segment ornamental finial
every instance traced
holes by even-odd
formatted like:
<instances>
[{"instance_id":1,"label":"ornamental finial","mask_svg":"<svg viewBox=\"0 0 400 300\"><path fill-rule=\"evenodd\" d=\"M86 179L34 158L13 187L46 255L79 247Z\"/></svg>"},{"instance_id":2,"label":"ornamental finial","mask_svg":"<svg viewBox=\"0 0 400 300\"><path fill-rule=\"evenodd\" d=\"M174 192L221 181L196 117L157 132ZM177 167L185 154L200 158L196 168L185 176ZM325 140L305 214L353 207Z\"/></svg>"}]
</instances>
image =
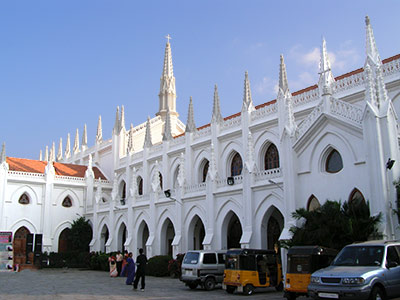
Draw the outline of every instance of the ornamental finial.
<instances>
[{"instance_id":1,"label":"ornamental finial","mask_svg":"<svg viewBox=\"0 0 400 300\"><path fill-rule=\"evenodd\" d=\"M167 39L167 43L171 42L170 41L170 39L172 39L170 35L168 33L167 36L164 37Z\"/></svg>"}]
</instances>

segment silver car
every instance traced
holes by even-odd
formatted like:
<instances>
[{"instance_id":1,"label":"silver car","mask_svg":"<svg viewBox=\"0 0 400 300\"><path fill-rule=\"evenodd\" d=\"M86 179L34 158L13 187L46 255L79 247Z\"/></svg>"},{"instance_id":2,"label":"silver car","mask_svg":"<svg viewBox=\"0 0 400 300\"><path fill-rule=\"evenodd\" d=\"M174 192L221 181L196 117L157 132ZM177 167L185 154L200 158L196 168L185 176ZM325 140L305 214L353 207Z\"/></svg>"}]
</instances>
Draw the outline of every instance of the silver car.
<instances>
[{"instance_id":1,"label":"silver car","mask_svg":"<svg viewBox=\"0 0 400 300\"><path fill-rule=\"evenodd\" d=\"M181 269L182 274L180 280L192 289L195 289L199 285L207 290L211 290L215 288L216 284L222 283L225 266L225 257L226 251L197 250L187 251L182 262Z\"/></svg>"},{"instance_id":2,"label":"silver car","mask_svg":"<svg viewBox=\"0 0 400 300\"><path fill-rule=\"evenodd\" d=\"M311 276L311 282L308 287L308 295L315 299L352 299L356 300L369 299L390 299L400 296L400 242L396 241L370 241L348 245L343 248L329 267L314 272Z\"/></svg>"}]
</instances>

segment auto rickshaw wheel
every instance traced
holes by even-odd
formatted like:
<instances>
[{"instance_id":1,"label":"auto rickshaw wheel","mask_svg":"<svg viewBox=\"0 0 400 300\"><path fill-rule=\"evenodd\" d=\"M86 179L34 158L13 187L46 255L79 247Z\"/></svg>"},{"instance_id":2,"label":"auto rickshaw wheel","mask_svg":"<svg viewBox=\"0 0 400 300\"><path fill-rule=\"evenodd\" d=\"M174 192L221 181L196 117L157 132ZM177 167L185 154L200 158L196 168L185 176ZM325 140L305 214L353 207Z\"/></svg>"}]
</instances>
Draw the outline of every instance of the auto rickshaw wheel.
<instances>
[{"instance_id":1,"label":"auto rickshaw wheel","mask_svg":"<svg viewBox=\"0 0 400 300\"><path fill-rule=\"evenodd\" d=\"M209 291L214 289L216 284L215 280L213 279L215 278L209 277L204 281L204 289Z\"/></svg>"},{"instance_id":2,"label":"auto rickshaw wheel","mask_svg":"<svg viewBox=\"0 0 400 300\"><path fill-rule=\"evenodd\" d=\"M281 292L283 289L283 282L282 281L275 287L276 291Z\"/></svg>"},{"instance_id":3,"label":"auto rickshaw wheel","mask_svg":"<svg viewBox=\"0 0 400 300\"><path fill-rule=\"evenodd\" d=\"M247 284L244 288L243 290L243 294L248 295L252 295L254 291L254 289L253 285L249 284Z\"/></svg>"},{"instance_id":4,"label":"auto rickshaw wheel","mask_svg":"<svg viewBox=\"0 0 400 300\"><path fill-rule=\"evenodd\" d=\"M228 286L230 285L226 286L226 292L230 294L233 294L235 290L235 287L233 286Z\"/></svg>"},{"instance_id":5,"label":"auto rickshaw wheel","mask_svg":"<svg viewBox=\"0 0 400 300\"><path fill-rule=\"evenodd\" d=\"M295 300L297 297L296 293L290 292L285 292L284 297L288 300Z\"/></svg>"},{"instance_id":6,"label":"auto rickshaw wheel","mask_svg":"<svg viewBox=\"0 0 400 300\"><path fill-rule=\"evenodd\" d=\"M192 289L196 289L198 285L199 284L195 282L192 282L188 283L189 288Z\"/></svg>"}]
</instances>

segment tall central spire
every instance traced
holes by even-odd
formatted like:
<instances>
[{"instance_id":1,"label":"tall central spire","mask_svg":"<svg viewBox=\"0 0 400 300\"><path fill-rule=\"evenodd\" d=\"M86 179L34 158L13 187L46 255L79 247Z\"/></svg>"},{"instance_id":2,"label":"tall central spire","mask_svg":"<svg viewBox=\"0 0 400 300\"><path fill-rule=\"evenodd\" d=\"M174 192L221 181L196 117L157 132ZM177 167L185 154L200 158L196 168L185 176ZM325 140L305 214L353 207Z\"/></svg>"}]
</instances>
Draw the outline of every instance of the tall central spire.
<instances>
[{"instance_id":1,"label":"tall central spire","mask_svg":"<svg viewBox=\"0 0 400 300\"><path fill-rule=\"evenodd\" d=\"M165 120L168 108L172 115L178 115L176 111L176 95L175 78L173 72L173 67L171 49L170 42L168 41L172 38L168 35L166 35L167 41L165 49L164 61L162 74L160 80L159 105L159 112L155 115L160 115Z\"/></svg>"}]
</instances>

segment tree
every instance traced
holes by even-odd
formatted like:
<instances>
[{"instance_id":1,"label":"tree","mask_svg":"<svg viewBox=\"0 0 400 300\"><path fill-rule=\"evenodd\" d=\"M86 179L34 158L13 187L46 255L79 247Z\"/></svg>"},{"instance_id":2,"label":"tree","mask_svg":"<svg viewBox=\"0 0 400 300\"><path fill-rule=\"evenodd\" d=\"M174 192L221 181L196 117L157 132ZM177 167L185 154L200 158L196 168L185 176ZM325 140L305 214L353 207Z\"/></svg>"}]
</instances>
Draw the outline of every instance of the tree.
<instances>
[{"instance_id":1,"label":"tree","mask_svg":"<svg viewBox=\"0 0 400 300\"><path fill-rule=\"evenodd\" d=\"M78 251L81 252L89 252L89 244L92 238L92 229L90 225L88 220L85 219L85 217L81 217L76 220L75 220L71 226L70 238L72 250Z\"/></svg>"},{"instance_id":2,"label":"tree","mask_svg":"<svg viewBox=\"0 0 400 300\"><path fill-rule=\"evenodd\" d=\"M313 211L309 211L303 208L298 209L291 215L296 219L304 222L299 226L293 226L290 230L293 234L292 239L286 243L287 246L304 245L319 245L332 248L339 250L348 244L358 241L366 241L370 236L377 237L379 236L377 227L381 218L381 214L371 217L368 203L364 201L357 201L345 202L342 207L341 202L327 200L325 204Z\"/></svg>"}]
</instances>

